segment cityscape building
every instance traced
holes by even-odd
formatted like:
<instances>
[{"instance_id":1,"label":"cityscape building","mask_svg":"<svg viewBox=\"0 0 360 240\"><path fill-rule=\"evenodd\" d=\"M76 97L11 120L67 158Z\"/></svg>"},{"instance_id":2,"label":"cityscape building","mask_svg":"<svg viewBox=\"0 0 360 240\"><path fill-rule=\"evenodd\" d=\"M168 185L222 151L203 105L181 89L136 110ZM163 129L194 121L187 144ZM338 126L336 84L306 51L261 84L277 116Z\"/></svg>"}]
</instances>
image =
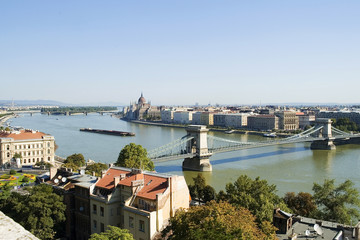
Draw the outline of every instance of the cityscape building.
<instances>
[{"instance_id":1,"label":"cityscape building","mask_svg":"<svg viewBox=\"0 0 360 240\"><path fill-rule=\"evenodd\" d=\"M275 112L275 114L279 119L279 124L278 128L282 130L295 130L299 129L299 119L294 111L277 111L279 112Z\"/></svg>"},{"instance_id":2,"label":"cityscape building","mask_svg":"<svg viewBox=\"0 0 360 240\"><path fill-rule=\"evenodd\" d=\"M54 162L55 150L55 140L53 136L37 131L29 129L17 129L19 130L5 131L0 131L0 165L8 164L12 164L18 167L25 166L30 166L34 165L38 162L42 161L52 163ZM16 153L20 154L21 158L14 159L14 156Z\"/></svg>"},{"instance_id":3,"label":"cityscape building","mask_svg":"<svg viewBox=\"0 0 360 240\"><path fill-rule=\"evenodd\" d=\"M91 233L98 233L103 232L110 225L128 229L133 235L136 240L149 240L154 238L167 224L170 217L174 215L177 209L182 208L188 208L190 197L187 185L183 176L170 175L153 172L144 172L138 169L133 169L118 167L112 167L104 172L102 178L97 182L93 191L90 195L91 215Z\"/></svg>"},{"instance_id":4,"label":"cityscape building","mask_svg":"<svg viewBox=\"0 0 360 240\"><path fill-rule=\"evenodd\" d=\"M277 116L273 115L253 115L248 117L247 119L248 129L255 130L260 130L264 131L278 129L279 127L279 121Z\"/></svg>"}]
</instances>

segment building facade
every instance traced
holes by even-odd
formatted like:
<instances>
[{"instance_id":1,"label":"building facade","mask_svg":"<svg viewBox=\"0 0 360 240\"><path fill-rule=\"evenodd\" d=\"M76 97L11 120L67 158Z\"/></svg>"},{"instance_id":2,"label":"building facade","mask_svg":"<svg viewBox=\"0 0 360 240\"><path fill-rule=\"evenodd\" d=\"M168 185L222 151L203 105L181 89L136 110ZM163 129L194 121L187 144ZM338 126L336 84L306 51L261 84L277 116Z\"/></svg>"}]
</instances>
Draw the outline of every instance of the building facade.
<instances>
[{"instance_id":1,"label":"building facade","mask_svg":"<svg viewBox=\"0 0 360 240\"><path fill-rule=\"evenodd\" d=\"M291 111L279 111L281 112L276 112L275 114L279 119L279 129L284 130L290 130L290 131L299 129L299 119L295 112Z\"/></svg>"},{"instance_id":2,"label":"building facade","mask_svg":"<svg viewBox=\"0 0 360 240\"><path fill-rule=\"evenodd\" d=\"M251 115L253 116L248 116L247 120L248 128L252 130L258 130L265 131L269 130L278 129L278 117L277 117L274 115Z\"/></svg>"},{"instance_id":3,"label":"building facade","mask_svg":"<svg viewBox=\"0 0 360 240\"><path fill-rule=\"evenodd\" d=\"M173 121L174 115L174 111L170 110L166 109L168 110L165 110L161 111L161 119L163 123L172 123Z\"/></svg>"},{"instance_id":4,"label":"building facade","mask_svg":"<svg viewBox=\"0 0 360 240\"><path fill-rule=\"evenodd\" d=\"M315 115L301 113L297 113L297 115L299 119L299 128L303 129L307 126L311 126L315 121Z\"/></svg>"},{"instance_id":5,"label":"building facade","mask_svg":"<svg viewBox=\"0 0 360 240\"><path fill-rule=\"evenodd\" d=\"M41 161L53 163L55 154L55 141L53 136L37 131L26 129L23 129L15 131L0 131L0 165L8 164L12 163L15 154L17 153L21 155L22 157L16 160L16 164L18 167L25 166L31 166Z\"/></svg>"},{"instance_id":6,"label":"building facade","mask_svg":"<svg viewBox=\"0 0 360 240\"><path fill-rule=\"evenodd\" d=\"M105 231L109 225L121 227L129 230L137 240L149 240L154 238L167 224L170 217L174 215L177 208L189 208L189 191L183 176L167 175L150 172L143 172L137 169L132 169L117 167L111 167L97 183L90 197L91 213L91 233L99 233Z\"/></svg>"},{"instance_id":7,"label":"building facade","mask_svg":"<svg viewBox=\"0 0 360 240\"><path fill-rule=\"evenodd\" d=\"M178 111L174 112L174 117L173 122L179 124L188 124L192 123L192 118L193 112L187 111Z\"/></svg>"},{"instance_id":8,"label":"building facade","mask_svg":"<svg viewBox=\"0 0 360 240\"><path fill-rule=\"evenodd\" d=\"M337 120L341 118L347 118L351 121L356 123L359 128L360 126L360 112L352 111L320 111L320 112L316 114L316 118L333 118Z\"/></svg>"},{"instance_id":9,"label":"building facade","mask_svg":"<svg viewBox=\"0 0 360 240\"><path fill-rule=\"evenodd\" d=\"M225 117L225 125L226 127L237 128L241 128L247 126L247 119L249 115L250 114L240 113L236 113L232 114L227 114Z\"/></svg>"},{"instance_id":10,"label":"building facade","mask_svg":"<svg viewBox=\"0 0 360 240\"><path fill-rule=\"evenodd\" d=\"M155 120L160 120L161 118L161 113L160 108L159 108L155 106L151 106L150 102L148 103L141 92L141 95L137 102L130 103L129 107L125 107L123 110L124 118L127 120L142 120L146 119Z\"/></svg>"}]
</instances>

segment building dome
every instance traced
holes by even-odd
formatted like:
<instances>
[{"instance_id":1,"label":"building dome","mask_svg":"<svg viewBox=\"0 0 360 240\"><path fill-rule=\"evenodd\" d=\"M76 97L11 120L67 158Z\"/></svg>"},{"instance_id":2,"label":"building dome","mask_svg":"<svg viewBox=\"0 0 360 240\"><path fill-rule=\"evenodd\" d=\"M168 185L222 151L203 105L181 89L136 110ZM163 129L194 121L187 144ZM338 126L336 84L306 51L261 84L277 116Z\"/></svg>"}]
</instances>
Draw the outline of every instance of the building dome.
<instances>
[{"instance_id":1,"label":"building dome","mask_svg":"<svg viewBox=\"0 0 360 240\"><path fill-rule=\"evenodd\" d=\"M138 104L142 104L146 103L146 99L143 97L143 93L141 93L141 96L138 100Z\"/></svg>"}]
</instances>

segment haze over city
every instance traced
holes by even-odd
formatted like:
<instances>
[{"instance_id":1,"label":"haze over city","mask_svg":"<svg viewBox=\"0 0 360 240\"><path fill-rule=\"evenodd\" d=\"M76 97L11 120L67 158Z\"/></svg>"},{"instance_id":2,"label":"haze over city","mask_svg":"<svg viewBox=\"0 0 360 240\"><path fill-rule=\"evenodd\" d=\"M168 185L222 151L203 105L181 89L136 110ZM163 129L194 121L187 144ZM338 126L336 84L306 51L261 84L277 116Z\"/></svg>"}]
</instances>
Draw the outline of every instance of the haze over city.
<instances>
[{"instance_id":1,"label":"haze over city","mask_svg":"<svg viewBox=\"0 0 360 240\"><path fill-rule=\"evenodd\" d=\"M142 91L152 105L209 104L213 104L306 103L359 103L358 95L360 70L360 28L359 1L193 1L4 1L0 3L0 75L2 91L0 99L30 100L45 99L74 104L113 102L126 104L137 99Z\"/></svg>"}]
</instances>

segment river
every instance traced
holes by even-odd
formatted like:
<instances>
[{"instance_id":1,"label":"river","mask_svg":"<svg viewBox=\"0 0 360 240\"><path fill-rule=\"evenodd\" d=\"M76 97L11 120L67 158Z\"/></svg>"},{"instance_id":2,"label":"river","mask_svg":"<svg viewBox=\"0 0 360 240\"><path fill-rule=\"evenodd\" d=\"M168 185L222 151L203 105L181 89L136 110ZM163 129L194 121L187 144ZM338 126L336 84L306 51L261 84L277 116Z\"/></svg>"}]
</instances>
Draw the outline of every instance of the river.
<instances>
[{"instance_id":1,"label":"river","mask_svg":"<svg viewBox=\"0 0 360 240\"><path fill-rule=\"evenodd\" d=\"M251 149L213 155L210 160L213 166L213 172L203 173L208 183L218 191L225 188L226 183L235 181L242 173L254 178L258 176L277 186L279 196L290 191L298 192L302 191L312 193L313 182L322 183L326 178L331 179L335 178L338 184L348 179L352 180L357 188L360 189L360 145L353 144L338 146L336 150L329 151L323 150L310 150L309 143L292 144ZM38 130L53 135L58 146L56 155L63 157L76 153L82 153L85 158L105 163L112 163L116 161L119 153L124 146L132 142L139 144L150 150L180 138L187 134L184 129L143 125L125 122L107 115L102 116L98 114L67 116L52 116L37 114L31 115L25 114L10 120L12 126L20 126ZM184 175L188 183L192 183L192 178L196 176L198 172L182 171L182 160L156 163L156 171L166 173ZM122 137L83 132L78 129L87 127L102 129L134 132L136 137ZM218 132L208 132L215 136L240 141L263 141L264 137L260 136L237 134L226 134Z\"/></svg>"}]
</instances>

